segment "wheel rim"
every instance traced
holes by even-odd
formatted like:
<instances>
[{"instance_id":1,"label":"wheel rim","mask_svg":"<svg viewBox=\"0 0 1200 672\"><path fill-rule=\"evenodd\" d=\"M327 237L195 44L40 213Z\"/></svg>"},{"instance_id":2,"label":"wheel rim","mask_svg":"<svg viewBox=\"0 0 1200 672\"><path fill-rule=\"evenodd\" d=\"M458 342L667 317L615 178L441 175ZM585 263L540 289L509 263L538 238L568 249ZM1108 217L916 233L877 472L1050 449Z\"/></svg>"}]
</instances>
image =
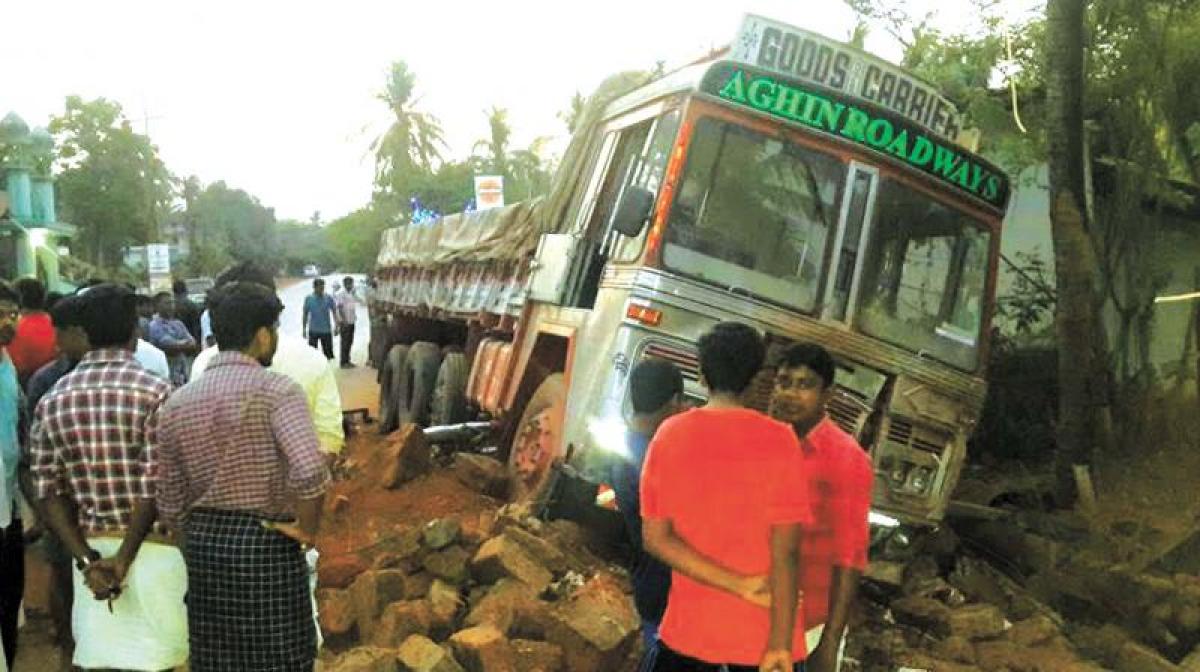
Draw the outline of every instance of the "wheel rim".
<instances>
[{"instance_id":1,"label":"wheel rim","mask_svg":"<svg viewBox=\"0 0 1200 672\"><path fill-rule=\"evenodd\" d=\"M556 400L552 405L531 417L518 431L513 444L510 462L513 476L514 500L519 501L526 500L537 494L544 482L557 453L558 438L560 434L563 405L562 400Z\"/></svg>"}]
</instances>

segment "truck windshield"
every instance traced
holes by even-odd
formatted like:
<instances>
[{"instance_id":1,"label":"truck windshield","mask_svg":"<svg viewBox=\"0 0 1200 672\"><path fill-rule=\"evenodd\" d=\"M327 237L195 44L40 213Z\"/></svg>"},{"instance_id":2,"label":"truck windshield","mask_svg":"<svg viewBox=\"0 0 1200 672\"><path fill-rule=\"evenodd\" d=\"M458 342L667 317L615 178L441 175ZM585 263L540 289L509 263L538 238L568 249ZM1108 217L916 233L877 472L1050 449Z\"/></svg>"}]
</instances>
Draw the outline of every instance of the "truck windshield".
<instances>
[{"instance_id":1,"label":"truck windshield","mask_svg":"<svg viewBox=\"0 0 1200 672\"><path fill-rule=\"evenodd\" d=\"M991 234L980 222L894 180L884 179L881 184L865 258L861 297L854 324L862 332L966 370L975 370L991 248Z\"/></svg>"},{"instance_id":2,"label":"truck windshield","mask_svg":"<svg viewBox=\"0 0 1200 672\"><path fill-rule=\"evenodd\" d=\"M809 312L815 311L828 237L836 224L837 202L847 169L838 159L730 123L706 118L696 124L681 185L670 215L662 257L666 267L723 286L744 291Z\"/></svg>"}]
</instances>

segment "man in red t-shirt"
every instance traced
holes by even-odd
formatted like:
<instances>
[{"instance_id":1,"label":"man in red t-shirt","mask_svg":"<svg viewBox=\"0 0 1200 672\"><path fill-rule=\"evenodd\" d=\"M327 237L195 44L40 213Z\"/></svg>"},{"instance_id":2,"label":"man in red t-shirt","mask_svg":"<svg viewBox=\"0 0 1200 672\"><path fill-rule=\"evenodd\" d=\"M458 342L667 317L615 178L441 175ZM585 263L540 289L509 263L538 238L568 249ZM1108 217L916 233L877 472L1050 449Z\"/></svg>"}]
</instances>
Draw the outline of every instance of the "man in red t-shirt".
<instances>
[{"instance_id":1,"label":"man in red t-shirt","mask_svg":"<svg viewBox=\"0 0 1200 672\"><path fill-rule=\"evenodd\" d=\"M763 364L764 344L757 332L745 324L720 323L699 340L701 373L710 395L706 406L677 415L663 423L650 443L641 483L644 548L672 568L672 583L660 632L660 646L654 670L668 671L757 669L786 672L805 657L804 631L797 608L800 529L811 520L802 452L791 427L742 406L741 396Z\"/></svg>"},{"instance_id":2,"label":"man in red t-shirt","mask_svg":"<svg viewBox=\"0 0 1200 672\"><path fill-rule=\"evenodd\" d=\"M17 371L19 382L23 387L30 376L45 364L53 360L57 356L55 331L50 316L45 310L46 288L42 282L34 278L21 278L13 284L20 297L20 310L21 314L12 343L8 347L9 354Z\"/></svg>"},{"instance_id":3,"label":"man in red t-shirt","mask_svg":"<svg viewBox=\"0 0 1200 672\"><path fill-rule=\"evenodd\" d=\"M770 409L771 417L791 423L798 437L805 458L814 522L801 533L803 562L800 583L803 594L803 627L808 628L806 640L810 651L806 672L834 672L840 666L840 651L849 613L861 574L866 569L869 538L868 516L871 500L873 472L871 461L859 444L828 417L825 409L832 393L836 367L831 355L818 344L795 344L785 352L778 368Z\"/></svg>"}]
</instances>

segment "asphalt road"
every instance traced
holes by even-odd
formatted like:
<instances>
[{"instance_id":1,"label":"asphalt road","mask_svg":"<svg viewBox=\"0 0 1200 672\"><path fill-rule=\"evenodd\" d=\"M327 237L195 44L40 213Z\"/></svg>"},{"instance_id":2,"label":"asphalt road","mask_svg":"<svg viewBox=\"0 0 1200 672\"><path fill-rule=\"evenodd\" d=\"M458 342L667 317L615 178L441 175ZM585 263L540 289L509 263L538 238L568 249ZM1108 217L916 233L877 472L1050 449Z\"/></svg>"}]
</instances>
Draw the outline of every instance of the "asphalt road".
<instances>
[{"instance_id":1,"label":"asphalt road","mask_svg":"<svg viewBox=\"0 0 1200 672\"><path fill-rule=\"evenodd\" d=\"M280 318L280 332L300 338L302 331L303 304L306 297L312 293L312 278L295 279L289 284L285 282L278 283L281 288L278 293L285 306L284 310ZM367 360L369 333L369 323L368 314L365 304L360 304L357 313L356 331L351 350L351 362L361 367ZM341 291L342 279L347 275L335 273L323 276L326 283L326 292L332 295L335 288ZM361 300L363 296L362 291L365 285L365 276L360 274L350 274L356 281L356 292ZM335 359L340 351L340 338L335 335L333 344Z\"/></svg>"}]
</instances>

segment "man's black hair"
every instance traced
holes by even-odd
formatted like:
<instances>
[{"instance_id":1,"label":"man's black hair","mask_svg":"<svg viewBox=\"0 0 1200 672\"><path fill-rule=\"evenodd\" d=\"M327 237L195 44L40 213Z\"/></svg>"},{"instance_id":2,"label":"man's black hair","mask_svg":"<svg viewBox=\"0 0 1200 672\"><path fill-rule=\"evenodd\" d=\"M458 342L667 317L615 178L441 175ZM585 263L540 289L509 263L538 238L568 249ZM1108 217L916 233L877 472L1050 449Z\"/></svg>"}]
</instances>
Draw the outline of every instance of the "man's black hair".
<instances>
[{"instance_id":1,"label":"man's black hair","mask_svg":"<svg viewBox=\"0 0 1200 672\"><path fill-rule=\"evenodd\" d=\"M660 410L672 399L683 392L683 380L680 370L669 361L657 358L649 358L641 361L633 367L629 379L630 397L633 410L640 414L654 413Z\"/></svg>"},{"instance_id":2,"label":"man's black hair","mask_svg":"<svg viewBox=\"0 0 1200 672\"><path fill-rule=\"evenodd\" d=\"M214 281L214 289L235 282L252 282L267 287L273 291L275 290L275 282L273 274L266 268L257 262L249 260L235 263L227 267L218 274Z\"/></svg>"},{"instance_id":3,"label":"man's black hair","mask_svg":"<svg viewBox=\"0 0 1200 672\"><path fill-rule=\"evenodd\" d=\"M187 286L185 281L177 279L173 281L172 286L172 292L175 294L188 294Z\"/></svg>"},{"instance_id":4,"label":"man's black hair","mask_svg":"<svg viewBox=\"0 0 1200 672\"><path fill-rule=\"evenodd\" d=\"M0 301L8 301L20 307L20 295L10 284L4 281L0 281Z\"/></svg>"},{"instance_id":5,"label":"man's black hair","mask_svg":"<svg viewBox=\"0 0 1200 672\"><path fill-rule=\"evenodd\" d=\"M46 295L45 309L48 311L58 302L63 299L65 295L63 293L56 291L49 291Z\"/></svg>"},{"instance_id":6,"label":"man's black hair","mask_svg":"<svg viewBox=\"0 0 1200 672\"><path fill-rule=\"evenodd\" d=\"M170 292L161 291L157 293L153 296L153 300L156 304L164 298L172 299L173 301L174 297Z\"/></svg>"},{"instance_id":7,"label":"man's black hair","mask_svg":"<svg viewBox=\"0 0 1200 672\"><path fill-rule=\"evenodd\" d=\"M322 278L317 278L315 279L314 279L312 285L313 283L314 288L319 285L322 286L326 284L324 279Z\"/></svg>"},{"instance_id":8,"label":"man's black hair","mask_svg":"<svg viewBox=\"0 0 1200 672\"><path fill-rule=\"evenodd\" d=\"M46 293L46 287L39 279L26 277L15 280L14 287L20 298L19 304L22 309L39 311L45 309Z\"/></svg>"},{"instance_id":9,"label":"man's black hair","mask_svg":"<svg viewBox=\"0 0 1200 672\"><path fill-rule=\"evenodd\" d=\"M154 303L155 298L147 295L142 294L138 294L136 297L136 305L141 306Z\"/></svg>"},{"instance_id":10,"label":"man's black hair","mask_svg":"<svg viewBox=\"0 0 1200 672\"><path fill-rule=\"evenodd\" d=\"M61 297L49 310L50 317L54 328L61 330L73 327L82 326L83 316L83 298L75 295Z\"/></svg>"},{"instance_id":11,"label":"man's black hair","mask_svg":"<svg viewBox=\"0 0 1200 672\"><path fill-rule=\"evenodd\" d=\"M263 327L271 328L277 324L283 305L272 290L260 284L251 282L235 282L226 285L215 291L212 300L212 327L219 349L223 351L243 350L250 345L259 329Z\"/></svg>"},{"instance_id":12,"label":"man's black hair","mask_svg":"<svg viewBox=\"0 0 1200 672\"><path fill-rule=\"evenodd\" d=\"M88 336L89 341L94 348L124 347L132 341L137 324L136 295L124 286L108 283L88 287L86 292L77 295L83 303L80 310L81 324Z\"/></svg>"},{"instance_id":13,"label":"man's black hair","mask_svg":"<svg viewBox=\"0 0 1200 672\"><path fill-rule=\"evenodd\" d=\"M709 388L714 392L741 394L750 384L761 368L765 357L765 344L757 331L748 325L736 322L722 322L700 337L698 344L701 371Z\"/></svg>"},{"instance_id":14,"label":"man's black hair","mask_svg":"<svg viewBox=\"0 0 1200 672\"><path fill-rule=\"evenodd\" d=\"M79 290L86 289L103 284L107 284L109 281L103 279L98 277L93 277L85 280L79 286Z\"/></svg>"},{"instance_id":15,"label":"man's black hair","mask_svg":"<svg viewBox=\"0 0 1200 672\"><path fill-rule=\"evenodd\" d=\"M834 383L836 372L836 364L833 358L825 348L818 344L805 342L793 344L785 350L779 365L780 369L796 368L800 366L806 366L821 377L823 381L823 388L827 389Z\"/></svg>"}]
</instances>

